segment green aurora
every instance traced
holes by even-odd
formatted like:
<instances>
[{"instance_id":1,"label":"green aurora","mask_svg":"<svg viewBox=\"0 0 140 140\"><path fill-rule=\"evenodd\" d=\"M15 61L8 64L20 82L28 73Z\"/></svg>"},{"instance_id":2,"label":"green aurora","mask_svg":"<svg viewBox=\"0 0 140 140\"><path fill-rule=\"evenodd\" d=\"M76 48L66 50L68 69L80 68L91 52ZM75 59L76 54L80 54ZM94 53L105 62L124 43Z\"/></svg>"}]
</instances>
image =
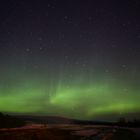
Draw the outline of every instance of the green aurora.
<instances>
[{"instance_id":1,"label":"green aurora","mask_svg":"<svg viewBox=\"0 0 140 140\"><path fill-rule=\"evenodd\" d=\"M55 69L51 74L47 74L47 72L36 73L30 74L32 73L13 73L11 78L11 74L5 78L3 78L4 83L8 84L1 84L0 93L1 96L0 101L0 110L3 112L15 113L26 114L34 114L39 115L37 114L48 115L57 115L75 118L86 119L96 118L99 116L109 115L113 113L117 115L117 117L124 116L128 113L135 113L139 112L140 108L140 101L139 103L140 95L140 89L137 83L131 80L127 81L128 74L123 74L122 80L120 77L112 77L112 75L106 73L95 72L97 73L86 73L88 72L83 73L73 72L73 76L69 77L70 74L66 74L67 72L60 73L62 70L56 73Z\"/></svg>"}]
</instances>

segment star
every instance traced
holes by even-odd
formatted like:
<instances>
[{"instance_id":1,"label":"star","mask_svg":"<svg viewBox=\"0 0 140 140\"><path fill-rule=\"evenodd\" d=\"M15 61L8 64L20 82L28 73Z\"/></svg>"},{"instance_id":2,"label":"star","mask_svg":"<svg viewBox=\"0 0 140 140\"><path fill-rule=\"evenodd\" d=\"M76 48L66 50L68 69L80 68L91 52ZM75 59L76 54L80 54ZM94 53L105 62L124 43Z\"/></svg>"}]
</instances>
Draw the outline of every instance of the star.
<instances>
[{"instance_id":1,"label":"star","mask_svg":"<svg viewBox=\"0 0 140 140\"><path fill-rule=\"evenodd\" d=\"M126 68L126 65L124 64L121 66L124 68Z\"/></svg>"},{"instance_id":2,"label":"star","mask_svg":"<svg viewBox=\"0 0 140 140\"><path fill-rule=\"evenodd\" d=\"M41 47L38 49L43 50L43 48Z\"/></svg>"},{"instance_id":3,"label":"star","mask_svg":"<svg viewBox=\"0 0 140 140\"><path fill-rule=\"evenodd\" d=\"M26 48L26 51L29 52L30 52L30 48Z\"/></svg>"},{"instance_id":4,"label":"star","mask_svg":"<svg viewBox=\"0 0 140 140\"><path fill-rule=\"evenodd\" d=\"M68 18L68 16L64 16L64 20L67 20Z\"/></svg>"},{"instance_id":5,"label":"star","mask_svg":"<svg viewBox=\"0 0 140 140\"><path fill-rule=\"evenodd\" d=\"M107 73L109 73L109 70L107 69L104 71Z\"/></svg>"}]
</instances>

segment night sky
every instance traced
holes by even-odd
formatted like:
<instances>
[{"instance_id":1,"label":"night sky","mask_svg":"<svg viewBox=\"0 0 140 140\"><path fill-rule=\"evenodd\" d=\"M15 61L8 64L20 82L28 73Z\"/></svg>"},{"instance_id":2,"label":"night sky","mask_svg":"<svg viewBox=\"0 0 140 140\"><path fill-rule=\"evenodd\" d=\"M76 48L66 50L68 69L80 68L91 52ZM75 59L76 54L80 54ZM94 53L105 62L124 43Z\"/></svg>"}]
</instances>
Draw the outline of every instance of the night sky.
<instances>
[{"instance_id":1,"label":"night sky","mask_svg":"<svg viewBox=\"0 0 140 140\"><path fill-rule=\"evenodd\" d=\"M0 6L0 111L8 113L40 115L53 115L79 119L108 120L115 120L121 117L132 118L140 118L140 0L84 0L52 0L40 1L10 0L8 1L1 1Z\"/></svg>"}]
</instances>

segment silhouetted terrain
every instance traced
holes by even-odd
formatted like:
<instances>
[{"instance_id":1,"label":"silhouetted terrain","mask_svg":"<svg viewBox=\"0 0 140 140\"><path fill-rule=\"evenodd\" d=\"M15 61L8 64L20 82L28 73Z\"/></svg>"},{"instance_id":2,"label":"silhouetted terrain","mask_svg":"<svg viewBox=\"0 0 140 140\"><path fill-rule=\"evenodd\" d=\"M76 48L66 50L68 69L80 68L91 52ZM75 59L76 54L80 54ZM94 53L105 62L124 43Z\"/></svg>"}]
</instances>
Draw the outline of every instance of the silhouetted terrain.
<instances>
[{"instance_id":1,"label":"silhouetted terrain","mask_svg":"<svg viewBox=\"0 0 140 140\"><path fill-rule=\"evenodd\" d=\"M62 117L56 116L15 116L26 121L29 121L37 123L50 124L74 124L76 121L77 120Z\"/></svg>"},{"instance_id":2,"label":"silhouetted terrain","mask_svg":"<svg viewBox=\"0 0 140 140\"><path fill-rule=\"evenodd\" d=\"M0 128L7 128L20 127L24 125L25 125L25 121L23 119L13 116L5 115L1 113L0 114Z\"/></svg>"},{"instance_id":3,"label":"silhouetted terrain","mask_svg":"<svg viewBox=\"0 0 140 140\"><path fill-rule=\"evenodd\" d=\"M126 121L125 118L120 118L118 121L114 122L98 121L84 120L80 120L67 118L56 116L15 116L25 121L29 121L37 123L46 124L74 124L89 125L102 125L115 126L113 125L117 126L132 127L140 127L140 120L137 120L135 119L131 121Z\"/></svg>"},{"instance_id":4,"label":"silhouetted terrain","mask_svg":"<svg viewBox=\"0 0 140 140\"><path fill-rule=\"evenodd\" d=\"M65 117L44 116L11 116L0 113L0 140L140 140L140 128L138 128L140 124L138 120L134 120L130 122L126 121L125 120L124 118L120 118L119 122L115 122L91 121L79 120L64 118Z\"/></svg>"},{"instance_id":5,"label":"silhouetted terrain","mask_svg":"<svg viewBox=\"0 0 140 140\"><path fill-rule=\"evenodd\" d=\"M131 121L126 121L125 118L120 118L118 121L114 122L97 121L85 120L79 120L62 117L56 116L38 116L22 115L18 116L16 115L12 116L8 115L3 115L5 114L0 113L0 128L9 127L17 127L24 126L25 124L30 122L40 124L72 124L89 125L102 125L115 126L132 127L140 127L140 120L137 120L135 119Z\"/></svg>"}]
</instances>

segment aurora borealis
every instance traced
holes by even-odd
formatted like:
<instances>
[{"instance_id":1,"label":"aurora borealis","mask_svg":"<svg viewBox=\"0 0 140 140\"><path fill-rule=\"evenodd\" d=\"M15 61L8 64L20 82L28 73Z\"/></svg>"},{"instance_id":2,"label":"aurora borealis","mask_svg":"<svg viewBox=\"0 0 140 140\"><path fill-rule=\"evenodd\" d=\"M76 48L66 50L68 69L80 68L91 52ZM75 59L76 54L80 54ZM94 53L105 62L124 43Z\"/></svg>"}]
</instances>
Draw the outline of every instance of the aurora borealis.
<instances>
[{"instance_id":1,"label":"aurora borealis","mask_svg":"<svg viewBox=\"0 0 140 140\"><path fill-rule=\"evenodd\" d=\"M107 118L110 120L116 119L120 117L133 118L140 118L140 63L140 29L139 10L140 2L136 0L128 2L111 1L106 2L102 1L100 2L88 0L86 1L66 1L47 0L46 2L33 2L11 1L8 3L2 3L1 7L0 16L1 20L0 25L0 111L8 113L21 114L46 115L54 115L80 119L99 119L103 120Z\"/></svg>"}]
</instances>

